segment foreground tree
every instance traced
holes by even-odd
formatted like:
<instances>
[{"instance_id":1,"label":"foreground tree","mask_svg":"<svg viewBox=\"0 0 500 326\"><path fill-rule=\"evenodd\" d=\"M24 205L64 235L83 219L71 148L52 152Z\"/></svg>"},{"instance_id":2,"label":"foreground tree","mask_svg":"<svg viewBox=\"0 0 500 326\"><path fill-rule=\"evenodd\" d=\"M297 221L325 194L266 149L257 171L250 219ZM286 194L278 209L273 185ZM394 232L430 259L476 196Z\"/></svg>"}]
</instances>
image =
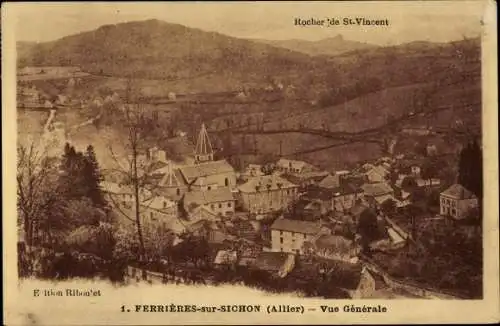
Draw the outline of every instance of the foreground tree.
<instances>
[{"instance_id":1,"label":"foreground tree","mask_svg":"<svg viewBox=\"0 0 500 326\"><path fill-rule=\"evenodd\" d=\"M155 135L154 130L154 126L155 122L148 116L145 110L138 102L137 96L134 96L134 92L132 83L129 79L127 86L126 93L126 104L123 108L123 125L127 133L124 143L125 160L120 160L114 152L112 146L108 146L117 166L114 170L122 175L132 188L134 205L131 213L125 211L120 208L120 204L113 200L112 201L114 207L124 217L134 223L136 229L139 246L138 257L139 260L145 260L147 255L143 226L141 215L142 210L141 203L146 199L143 195L155 190L148 179L148 175L151 167L140 152L146 149L148 144Z\"/></svg>"},{"instance_id":2,"label":"foreground tree","mask_svg":"<svg viewBox=\"0 0 500 326\"><path fill-rule=\"evenodd\" d=\"M478 139L473 139L461 150L459 158L459 169L458 182L471 191L481 200L483 196L483 169L482 150L477 140Z\"/></svg>"},{"instance_id":3,"label":"foreground tree","mask_svg":"<svg viewBox=\"0 0 500 326\"><path fill-rule=\"evenodd\" d=\"M28 247L34 245L35 238L39 231L41 226L46 225L47 218L57 204L59 200L56 190L56 185L55 179L56 173L50 160L43 152L37 150L33 143L29 147L21 146L18 147L17 184L17 190L18 224L22 227L25 241Z\"/></svg>"}]
</instances>

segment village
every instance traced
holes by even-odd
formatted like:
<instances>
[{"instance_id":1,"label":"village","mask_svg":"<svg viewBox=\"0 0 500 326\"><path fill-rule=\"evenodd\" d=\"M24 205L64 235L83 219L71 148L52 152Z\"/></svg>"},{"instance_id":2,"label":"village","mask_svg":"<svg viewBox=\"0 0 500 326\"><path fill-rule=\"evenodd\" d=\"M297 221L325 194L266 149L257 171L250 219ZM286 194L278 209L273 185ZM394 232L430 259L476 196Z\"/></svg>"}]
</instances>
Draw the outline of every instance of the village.
<instances>
[{"instance_id":1,"label":"village","mask_svg":"<svg viewBox=\"0 0 500 326\"><path fill-rule=\"evenodd\" d=\"M402 259L426 265L430 263L424 242L432 244L437 241L429 230L458 230L473 240L481 235L480 199L461 183L439 179L436 145L429 144L420 150L423 154L407 153L389 153L369 162L362 162L350 170L326 170L305 161L283 157L265 164L252 163L233 165L214 144L210 133L202 121L193 143L187 136L187 132L178 131L172 140L182 140L183 148L173 160L165 149L155 145L116 162L123 167L135 162L137 177L144 181L139 186L126 177L104 171L100 187L117 218L115 223L131 237L140 229L142 241L157 244L156 252L145 252L139 261L128 261L125 267L125 279L129 281L200 283L238 282L272 291L293 291L312 296L339 298L455 298L460 294L440 290L407 277ZM78 77L67 80L65 94L51 97L32 86L19 87L19 107L51 111L41 139L51 150L52 157L61 155L69 133L77 128L99 121L107 104L125 107L117 92L102 96L97 93L87 98L71 95L71 91L79 81ZM56 121L56 112L75 107L90 113L87 121L70 127ZM169 93L168 100L175 102L177 94Z\"/></svg>"},{"instance_id":2,"label":"village","mask_svg":"<svg viewBox=\"0 0 500 326\"><path fill-rule=\"evenodd\" d=\"M405 209L415 201L416 194L441 187L441 179L423 177L421 163L415 159L406 159L403 154L395 157L382 157L373 163L365 163L356 170L328 172L320 169L307 162L283 158L267 166L249 164L244 171L238 172L224 159L214 160L215 154L207 129L202 123L192 155L187 156L181 165L170 161L162 149L154 147L138 157L144 173L149 175L150 182L140 192L140 213L145 237L154 236L153 230L160 228L167 229L174 235L173 246L181 246L185 239L202 239L210 248L202 258L217 269L231 270L252 269L265 272L275 279L286 279L296 275L304 277L309 273L323 277L329 275L331 282L349 297L447 297L447 295L400 284L382 271L369 256L371 252L399 252L415 243L415 221L419 216L408 216ZM461 221L480 218L470 214L478 205L478 198L460 184L453 184L440 193L438 206L431 220L441 219L458 227L471 228ZM134 211L134 187L116 180L104 180L101 185L109 201L121 211ZM149 273L138 267L128 267L128 275L137 280L143 277L152 282L165 282L167 270L172 271L172 262L165 257L160 257L161 265ZM472 227L472 236L478 232L477 227ZM423 214L410 209L410 214ZM133 229L135 224L128 221Z\"/></svg>"}]
</instances>

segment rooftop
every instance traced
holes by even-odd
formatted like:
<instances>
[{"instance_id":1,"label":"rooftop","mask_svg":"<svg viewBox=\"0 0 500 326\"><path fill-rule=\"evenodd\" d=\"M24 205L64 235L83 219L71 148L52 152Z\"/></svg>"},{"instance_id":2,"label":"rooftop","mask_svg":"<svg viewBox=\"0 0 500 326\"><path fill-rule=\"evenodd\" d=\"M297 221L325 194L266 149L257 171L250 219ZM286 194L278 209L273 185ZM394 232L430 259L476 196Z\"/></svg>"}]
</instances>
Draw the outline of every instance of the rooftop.
<instances>
[{"instance_id":1,"label":"rooftop","mask_svg":"<svg viewBox=\"0 0 500 326\"><path fill-rule=\"evenodd\" d=\"M378 182L380 183L367 183L361 186L366 196L380 196L388 194L393 192L393 190L387 183L383 182Z\"/></svg>"},{"instance_id":2,"label":"rooftop","mask_svg":"<svg viewBox=\"0 0 500 326\"><path fill-rule=\"evenodd\" d=\"M337 175L329 175L324 178L318 185L319 187L328 189L338 187L340 186L340 175L336 174Z\"/></svg>"},{"instance_id":3,"label":"rooftop","mask_svg":"<svg viewBox=\"0 0 500 326\"><path fill-rule=\"evenodd\" d=\"M281 158L276 164L279 167L287 169L291 169L289 168L301 170L304 168L307 168L312 171L314 170L313 166L306 162L297 160L293 160Z\"/></svg>"},{"instance_id":4,"label":"rooftop","mask_svg":"<svg viewBox=\"0 0 500 326\"><path fill-rule=\"evenodd\" d=\"M234 168L225 160L221 160L217 161L209 162L195 165L180 167L179 169L181 173L187 182L190 183L196 179L196 178L201 177L219 174L228 173L235 173Z\"/></svg>"},{"instance_id":5,"label":"rooftop","mask_svg":"<svg viewBox=\"0 0 500 326\"><path fill-rule=\"evenodd\" d=\"M298 233L307 234L315 234L319 233L320 229L320 224L316 222L297 220L287 219L283 218L279 218L271 225L271 229Z\"/></svg>"},{"instance_id":6,"label":"rooftop","mask_svg":"<svg viewBox=\"0 0 500 326\"><path fill-rule=\"evenodd\" d=\"M206 204L219 202L234 201L235 199L232 192L229 188L222 187L216 189L204 191L197 191L187 192L184 196L184 201L186 205L193 203L200 205L204 205Z\"/></svg>"},{"instance_id":7,"label":"rooftop","mask_svg":"<svg viewBox=\"0 0 500 326\"><path fill-rule=\"evenodd\" d=\"M142 205L153 209L160 210L168 209L175 206L176 204L175 202L168 199L162 196L155 196L151 198L143 201L141 204Z\"/></svg>"},{"instance_id":8,"label":"rooftop","mask_svg":"<svg viewBox=\"0 0 500 326\"><path fill-rule=\"evenodd\" d=\"M472 199L477 198L474 194L463 186L459 184L454 184L440 194L442 195L462 200L468 199Z\"/></svg>"},{"instance_id":9,"label":"rooftop","mask_svg":"<svg viewBox=\"0 0 500 326\"><path fill-rule=\"evenodd\" d=\"M281 189L286 189L298 187L296 185L287 180L276 175L266 175L264 176L258 176L250 179L245 183L238 187L241 192L248 193L255 193L261 191L269 191Z\"/></svg>"},{"instance_id":10,"label":"rooftop","mask_svg":"<svg viewBox=\"0 0 500 326\"><path fill-rule=\"evenodd\" d=\"M260 269L267 271L276 272L280 270L289 258L290 254L282 252L261 252L257 257L255 262L255 266Z\"/></svg>"},{"instance_id":11,"label":"rooftop","mask_svg":"<svg viewBox=\"0 0 500 326\"><path fill-rule=\"evenodd\" d=\"M159 183L160 186L165 187L179 187L186 186L186 184L179 169L169 169L162 177Z\"/></svg>"}]
</instances>

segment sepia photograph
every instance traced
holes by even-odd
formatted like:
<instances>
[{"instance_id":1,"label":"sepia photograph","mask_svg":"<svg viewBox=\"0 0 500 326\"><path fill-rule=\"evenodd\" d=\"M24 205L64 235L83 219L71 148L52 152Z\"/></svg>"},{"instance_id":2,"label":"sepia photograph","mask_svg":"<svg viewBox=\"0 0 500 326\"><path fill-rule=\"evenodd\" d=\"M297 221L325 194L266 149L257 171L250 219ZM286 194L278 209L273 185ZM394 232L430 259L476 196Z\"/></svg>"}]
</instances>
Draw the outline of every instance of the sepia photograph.
<instances>
[{"instance_id":1,"label":"sepia photograph","mask_svg":"<svg viewBox=\"0 0 500 326\"><path fill-rule=\"evenodd\" d=\"M298 313L319 315L311 323L327 320L328 313L347 314L361 323L361 314L390 313L392 303L408 298L425 302L483 302L486 298L486 267L497 279L490 289L498 305L498 257L485 264L488 251L498 254L498 194L497 129L486 138L486 126L496 128L496 116L484 113L497 110L494 96L485 96L487 87L496 89L496 84L485 84L485 38L495 37L496 19L494 5L487 1L368 2L241 3L31 3L2 5L2 30L7 17L11 25L9 61L12 98L8 109L11 132L2 136L14 151L2 153L11 159L9 194L11 222L2 235L14 244L8 252L14 289L43 309L56 299L61 315L72 300L88 300L122 319L89 319L88 323L120 323L132 315L166 322L160 313L183 313L178 322L193 322L192 313L222 324L234 312L241 324L247 313L272 316ZM256 298L241 305L232 297L245 297L248 290L275 302L261 305ZM87 322L84 314L52 320L64 325ZM148 286L166 295L153 302L147 302ZM48 324L33 311L21 323ZM287 304L287 296L316 303L303 305ZM209 306L196 301L211 295L220 301ZM187 292L182 300L171 295L177 289ZM216 295L234 288L232 295ZM490 317L499 320L497 307Z\"/></svg>"}]
</instances>

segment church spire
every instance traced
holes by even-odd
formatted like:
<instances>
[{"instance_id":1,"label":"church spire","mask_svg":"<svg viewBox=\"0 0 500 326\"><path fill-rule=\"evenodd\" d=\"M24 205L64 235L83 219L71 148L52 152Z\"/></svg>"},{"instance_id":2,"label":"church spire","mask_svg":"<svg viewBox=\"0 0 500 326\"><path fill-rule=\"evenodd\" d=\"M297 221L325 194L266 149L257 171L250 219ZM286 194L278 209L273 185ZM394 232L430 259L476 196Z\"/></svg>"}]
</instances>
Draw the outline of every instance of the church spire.
<instances>
[{"instance_id":1,"label":"church spire","mask_svg":"<svg viewBox=\"0 0 500 326\"><path fill-rule=\"evenodd\" d=\"M195 159L197 163L201 162L212 161L213 159L213 150L208 135L205 125L202 123L201 129L199 133L196 145L195 154Z\"/></svg>"}]
</instances>

